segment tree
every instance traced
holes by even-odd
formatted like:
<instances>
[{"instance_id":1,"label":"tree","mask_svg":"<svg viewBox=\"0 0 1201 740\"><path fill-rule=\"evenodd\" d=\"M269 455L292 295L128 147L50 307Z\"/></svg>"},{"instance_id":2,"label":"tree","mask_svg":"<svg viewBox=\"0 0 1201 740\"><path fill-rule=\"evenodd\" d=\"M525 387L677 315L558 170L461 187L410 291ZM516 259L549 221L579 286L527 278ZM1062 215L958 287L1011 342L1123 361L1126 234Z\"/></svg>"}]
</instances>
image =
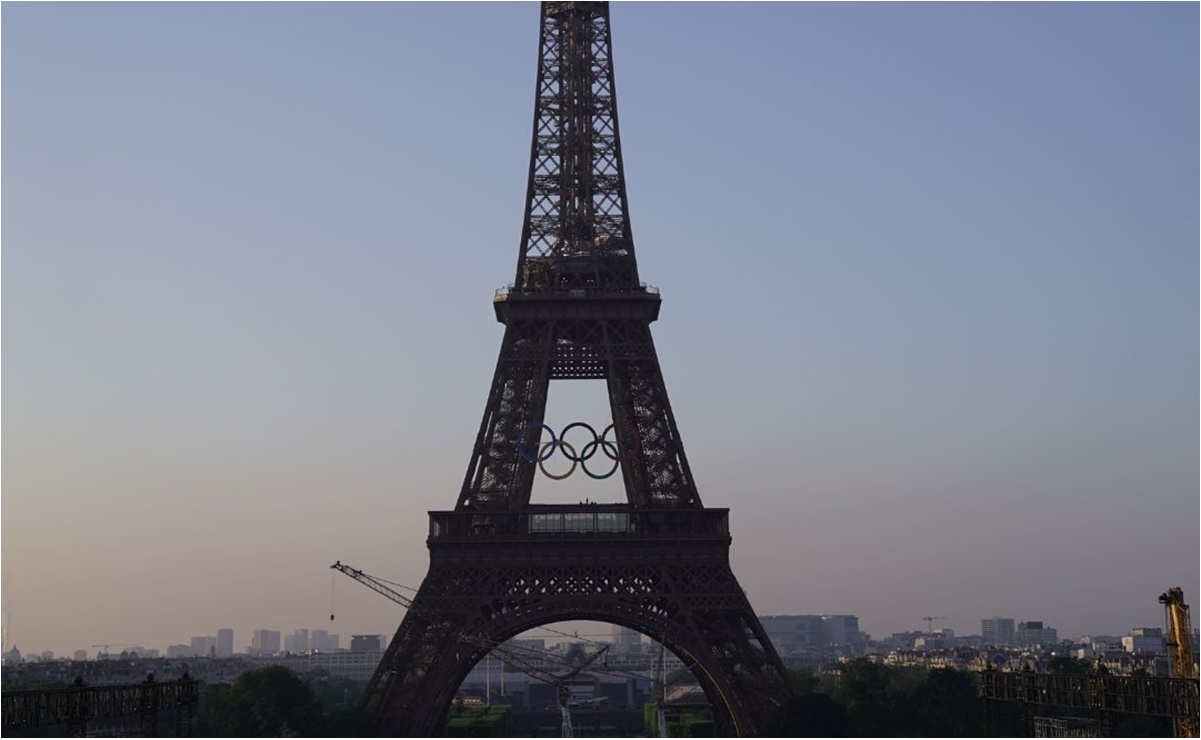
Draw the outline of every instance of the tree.
<instances>
[{"instance_id":1,"label":"tree","mask_svg":"<svg viewBox=\"0 0 1201 740\"><path fill-rule=\"evenodd\" d=\"M949 668L938 668L930 671L923 682L914 689L912 703L918 724L914 729L924 737L964 737L983 736L987 734L984 708L972 679L966 672Z\"/></svg>"},{"instance_id":2,"label":"tree","mask_svg":"<svg viewBox=\"0 0 1201 740\"><path fill-rule=\"evenodd\" d=\"M849 725L849 721L846 709L827 695L818 693L809 693L790 697L782 704L765 728L765 737L846 737Z\"/></svg>"},{"instance_id":3,"label":"tree","mask_svg":"<svg viewBox=\"0 0 1201 740\"><path fill-rule=\"evenodd\" d=\"M319 704L309 686L291 671L281 666L270 666L245 672L238 676L233 685L214 687L207 698L208 708L198 716L196 735L201 736L228 737L268 737L321 736L327 732Z\"/></svg>"},{"instance_id":4,"label":"tree","mask_svg":"<svg viewBox=\"0 0 1201 740\"><path fill-rule=\"evenodd\" d=\"M881 737L894 736L903 732L906 725L889 690L893 677L893 670L886 666L861 658L843 664L838 688L834 696L846 709L850 720L850 734L862 737Z\"/></svg>"},{"instance_id":5,"label":"tree","mask_svg":"<svg viewBox=\"0 0 1201 740\"><path fill-rule=\"evenodd\" d=\"M812 671L806 668L789 668L787 672L789 683L794 693L800 695L813 693L818 691L819 683L818 677L814 675Z\"/></svg>"}]
</instances>

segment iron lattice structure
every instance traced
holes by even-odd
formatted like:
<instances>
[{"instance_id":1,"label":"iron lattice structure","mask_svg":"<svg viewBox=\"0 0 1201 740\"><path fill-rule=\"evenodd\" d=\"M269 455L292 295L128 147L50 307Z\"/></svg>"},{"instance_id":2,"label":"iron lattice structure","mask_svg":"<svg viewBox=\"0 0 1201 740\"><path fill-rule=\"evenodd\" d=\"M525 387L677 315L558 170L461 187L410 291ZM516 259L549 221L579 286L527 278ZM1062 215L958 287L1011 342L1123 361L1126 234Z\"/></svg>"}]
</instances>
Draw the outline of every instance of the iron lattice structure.
<instances>
[{"instance_id":1,"label":"iron lattice structure","mask_svg":"<svg viewBox=\"0 0 1201 740\"><path fill-rule=\"evenodd\" d=\"M200 682L186 677L177 681L156 682L149 680L139 684L71 687L3 692L3 733L9 736L46 735L56 727L66 727L66 735L73 737L88 737L89 724L122 720L133 720L141 736L158 737L160 729L159 717L164 714L174 718L174 730L177 737L190 737L192 718L199 700Z\"/></svg>"},{"instance_id":2,"label":"iron lattice structure","mask_svg":"<svg viewBox=\"0 0 1201 740\"><path fill-rule=\"evenodd\" d=\"M1032 671L1007 672L990 669L976 674L979 696L986 701L991 734L997 736L995 702L1017 702L1021 706L1023 734L1031 737L1034 733L1032 710L1041 707L1059 707L1077 710L1092 710L1101 721L1109 713L1127 713L1195 720L1199 712L1198 683L1196 679L1095 674L1036 673Z\"/></svg>"},{"instance_id":3,"label":"iron lattice structure","mask_svg":"<svg viewBox=\"0 0 1201 740\"><path fill-rule=\"evenodd\" d=\"M785 670L729 566L728 510L702 507L668 399L649 325L659 317L660 295L640 282L628 213L615 95L608 3L542 3L535 111L525 215L515 283L493 300L497 318L506 328L488 400L455 510L431 513L429 571L367 689L364 700L387 734L422 736L441 734L453 695L472 667L496 644L537 626L568 620L596 620L629 627L662 641L692 669L712 705L721 734L756 735L788 692ZM550 380L606 380L626 504L549 506L530 504Z\"/></svg>"}]
</instances>

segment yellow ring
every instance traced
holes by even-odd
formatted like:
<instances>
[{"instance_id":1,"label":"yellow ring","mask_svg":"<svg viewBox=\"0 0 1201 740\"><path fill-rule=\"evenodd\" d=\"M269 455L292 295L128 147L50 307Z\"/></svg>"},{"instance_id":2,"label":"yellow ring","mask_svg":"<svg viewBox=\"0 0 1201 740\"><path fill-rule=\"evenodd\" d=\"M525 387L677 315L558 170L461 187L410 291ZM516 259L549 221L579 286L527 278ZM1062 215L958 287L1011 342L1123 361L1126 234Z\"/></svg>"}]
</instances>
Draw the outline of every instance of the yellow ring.
<instances>
[{"instance_id":1,"label":"yellow ring","mask_svg":"<svg viewBox=\"0 0 1201 740\"><path fill-rule=\"evenodd\" d=\"M544 465L545 459L542 454L548 446L557 444L553 441L544 442L539 452L539 460L538 464L541 471L546 477L555 480L563 480L570 476L575 470L579 462L577 458L575 449L563 440L556 442L559 446L564 447L570 452L569 459L572 459L572 464L568 471L562 475L554 475L547 472ZM549 458L550 454L545 457Z\"/></svg>"}]
</instances>

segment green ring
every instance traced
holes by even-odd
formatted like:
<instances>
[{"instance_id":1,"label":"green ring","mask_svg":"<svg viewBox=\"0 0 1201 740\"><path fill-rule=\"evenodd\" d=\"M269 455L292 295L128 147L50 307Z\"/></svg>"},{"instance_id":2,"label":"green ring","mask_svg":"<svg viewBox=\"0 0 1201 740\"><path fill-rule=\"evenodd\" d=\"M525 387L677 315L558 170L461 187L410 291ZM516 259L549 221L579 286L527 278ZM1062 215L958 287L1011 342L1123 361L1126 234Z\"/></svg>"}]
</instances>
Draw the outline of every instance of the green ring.
<instances>
[{"instance_id":1,"label":"green ring","mask_svg":"<svg viewBox=\"0 0 1201 740\"><path fill-rule=\"evenodd\" d=\"M616 457L617 447L616 443L605 440L595 440L586 444L581 450L581 456L582 460L580 466L585 474L594 479L601 480L606 479L612 476L620 466L620 460ZM593 446L592 454L596 447L603 444L606 445L606 455L610 457L613 461L613 466L609 472L603 475L594 474L587 468L586 461L592 456L588 452L588 447ZM609 456L607 451L611 448L614 453L614 456Z\"/></svg>"}]
</instances>

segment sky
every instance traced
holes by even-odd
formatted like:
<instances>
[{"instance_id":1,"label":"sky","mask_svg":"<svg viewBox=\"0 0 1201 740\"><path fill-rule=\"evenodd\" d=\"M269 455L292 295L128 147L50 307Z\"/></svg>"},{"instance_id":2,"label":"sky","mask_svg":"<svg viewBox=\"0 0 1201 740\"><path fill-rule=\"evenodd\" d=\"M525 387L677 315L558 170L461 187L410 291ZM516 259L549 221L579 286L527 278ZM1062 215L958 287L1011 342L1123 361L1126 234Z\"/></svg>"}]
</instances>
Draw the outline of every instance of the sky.
<instances>
[{"instance_id":1,"label":"sky","mask_svg":"<svg viewBox=\"0 0 1201 740\"><path fill-rule=\"evenodd\" d=\"M1066 637L1162 624L1158 593L1179 584L1194 604L1199 598L1198 9L1197 4L670 4L613 5L614 62L631 217L642 278L663 292L654 336L674 412L703 503L731 509L732 566L758 614L853 613L874 637L934 625L978 634L982 617L1042 620ZM240 650L258 628L392 634L402 612L350 580L330 585L334 560L416 587L428 568L426 511L453 509L476 436L502 335L489 301L514 275L526 189L537 54L536 4L3 4L2 15L2 307L3 351L2 585L9 646L61 654L107 642L160 648L231 626ZM547 423L609 423L602 383L552 383ZM533 502L621 501L618 483L537 479Z\"/></svg>"}]
</instances>

